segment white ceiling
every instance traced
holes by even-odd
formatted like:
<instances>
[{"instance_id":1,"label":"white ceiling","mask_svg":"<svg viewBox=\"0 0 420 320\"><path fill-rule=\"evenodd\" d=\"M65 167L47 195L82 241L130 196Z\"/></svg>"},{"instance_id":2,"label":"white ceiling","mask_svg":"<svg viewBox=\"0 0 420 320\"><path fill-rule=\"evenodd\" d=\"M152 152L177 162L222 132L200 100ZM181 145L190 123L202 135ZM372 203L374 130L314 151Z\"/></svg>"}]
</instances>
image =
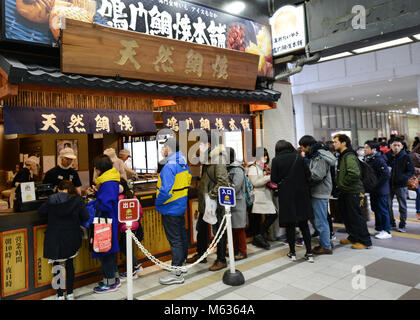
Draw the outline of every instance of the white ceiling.
<instances>
[{"instance_id":1,"label":"white ceiling","mask_svg":"<svg viewBox=\"0 0 420 320\"><path fill-rule=\"evenodd\" d=\"M384 110L399 110L408 111L412 108L418 108L417 86L416 77L406 77L398 79L394 78L383 81L372 82L364 84L343 87L329 90L315 91L308 93L309 101L313 103L332 104L346 106L376 108Z\"/></svg>"}]
</instances>

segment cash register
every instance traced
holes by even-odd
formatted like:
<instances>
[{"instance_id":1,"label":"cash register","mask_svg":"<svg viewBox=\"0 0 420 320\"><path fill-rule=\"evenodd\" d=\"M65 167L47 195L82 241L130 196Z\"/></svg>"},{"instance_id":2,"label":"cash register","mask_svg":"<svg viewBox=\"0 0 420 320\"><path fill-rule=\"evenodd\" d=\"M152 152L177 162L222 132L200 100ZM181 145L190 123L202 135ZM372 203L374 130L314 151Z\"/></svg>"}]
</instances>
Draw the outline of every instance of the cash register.
<instances>
[{"instance_id":1,"label":"cash register","mask_svg":"<svg viewBox=\"0 0 420 320\"><path fill-rule=\"evenodd\" d=\"M20 212L37 210L48 198L51 194L55 193L55 189L54 185L50 184L43 184L39 182L27 182L25 183L21 183L16 189L16 197L14 201L14 208L16 212Z\"/></svg>"}]
</instances>

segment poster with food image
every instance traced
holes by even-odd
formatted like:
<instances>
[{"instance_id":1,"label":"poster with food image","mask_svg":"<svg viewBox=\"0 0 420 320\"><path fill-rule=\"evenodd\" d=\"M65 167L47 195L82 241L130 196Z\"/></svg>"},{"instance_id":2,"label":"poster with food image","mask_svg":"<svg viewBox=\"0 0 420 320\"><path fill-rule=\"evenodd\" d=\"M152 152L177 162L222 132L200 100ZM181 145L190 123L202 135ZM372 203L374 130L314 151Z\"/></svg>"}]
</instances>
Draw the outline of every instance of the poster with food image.
<instances>
[{"instance_id":1,"label":"poster with food image","mask_svg":"<svg viewBox=\"0 0 420 320\"><path fill-rule=\"evenodd\" d=\"M5 21L5 28L2 35L5 39L28 42L50 46L57 46L61 28L65 28L65 21L62 17L109 26L110 27L164 37L172 39L246 52L260 55L258 77L273 77L273 71L271 46L271 33L270 26L264 25L239 17L181 0L6 0L2 2Z\"/></svg>"}]
</instances>

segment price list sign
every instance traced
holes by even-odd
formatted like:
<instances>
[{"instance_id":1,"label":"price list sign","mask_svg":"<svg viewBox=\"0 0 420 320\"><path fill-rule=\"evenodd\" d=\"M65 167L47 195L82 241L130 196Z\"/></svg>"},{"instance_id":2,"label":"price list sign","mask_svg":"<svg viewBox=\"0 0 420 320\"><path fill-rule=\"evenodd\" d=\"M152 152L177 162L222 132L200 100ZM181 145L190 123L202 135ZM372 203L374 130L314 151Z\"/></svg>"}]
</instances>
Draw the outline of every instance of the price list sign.
<instances>
[{"instance_id":1,"label":"price list sign","mask_svg":"<svg viewBox=\"0 0 420 320\"><path fill-rule=\"evenodd\" d=\"M20 229L18 230L3 232L1 235L1 255L2 289L2 297L13 295L28 290L28 281L27 258L27 229Z\"/></svg>"}]
</instances>

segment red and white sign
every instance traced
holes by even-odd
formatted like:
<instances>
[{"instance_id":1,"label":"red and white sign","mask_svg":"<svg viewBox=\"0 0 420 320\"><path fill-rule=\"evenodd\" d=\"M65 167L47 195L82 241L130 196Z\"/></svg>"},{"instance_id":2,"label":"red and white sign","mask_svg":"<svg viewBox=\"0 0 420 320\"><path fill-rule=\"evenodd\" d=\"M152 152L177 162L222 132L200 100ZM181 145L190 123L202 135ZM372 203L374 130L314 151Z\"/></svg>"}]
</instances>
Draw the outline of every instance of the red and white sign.
<instances>
[{"instance_id":1,"label":"red and white sign","mask_svg":"<svg viewBox=\"0 0 420 320\"><path fill-rule=\"evenodd\" d=\"M127 223L128 222L133 222L139 220L140 216L140 204L137 198L133 198L131 199L123 199L119 201L118 208L118 214L119 222Z\"/></svg>"}]
</instances>

